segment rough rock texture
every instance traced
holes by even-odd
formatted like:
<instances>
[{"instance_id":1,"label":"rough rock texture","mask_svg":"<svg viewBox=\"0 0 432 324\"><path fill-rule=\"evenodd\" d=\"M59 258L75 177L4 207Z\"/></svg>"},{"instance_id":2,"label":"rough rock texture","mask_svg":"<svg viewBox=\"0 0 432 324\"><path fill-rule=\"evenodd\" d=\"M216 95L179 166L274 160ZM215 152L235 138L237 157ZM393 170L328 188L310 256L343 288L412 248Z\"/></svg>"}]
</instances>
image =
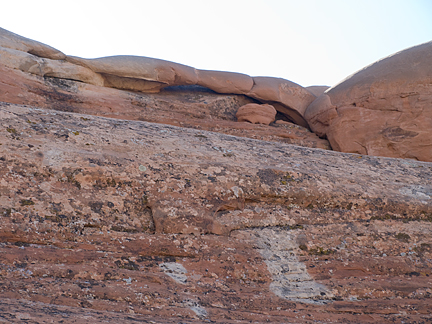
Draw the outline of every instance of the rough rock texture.
<instances>
[{"instance_id":1,"label":"rough rock texture","mask_svg":"<svg viewBox=\"0 0 432 324\"><path fill-rule=\"evenodd\" d=\"M257 104L251 103L240 107L236 113L236 117L239 122L246 121L255 124L263 124L268 125L274 121L277 113L273 106L266 104Z\"/></svg>"},{"instance_id":2,"label":"rough rock texture","mask_svg":"<svg viewBox=\"0 0 432 324\"><path fill-rule=\"evenodd\" d=\"M333 322L389 323L400 322L430 322L432 301L431 258L432 202L432 163L353 155L236 137L215 133L144 122L113 119L2 103L0 113L0 302L1 318L10 322L47 320L73 322L119 320L126 322L153 321L160 323L213 321L219 323L274 322L288 323Z\"/></svg>"},{"instance_id":3,"label":"rough rock texture","mask_svg":"<svg viewBox=\"0 0 432 324\"><path fill-rule=\"evenodd\" d=\"M237 73L198 70L175 63L140 57L111 57L91 60L69 57L50 47L0 29L0 321L10 323L104 323L109 322L142 323L432 323L432 163L343 153L311 148L329 148L328 143L306 129L305 115L320 135L331 135L338 118L349 124L352 109L333 106L354 97L360 116L367 116L391 103L389 129L381 134L402 147L407 139L430 138L423 130L429 119L428 109L420 109L429 102L430 69L407 68L405 62L417 62L419 67L428 55L428 44L419 47L407 57L403 52L376 64L328 91L323 87L304 88L284 79L253 77ZM236 122L236 112L244 105L268 103L277 109L276 121L268 125ZM419 125L419 136L406 132L413 120ZM393 127L394 110L399 111L399 129ZM404 99L396 93L402 87L408 91ZM396 64L401 70L387 71ZM358 108L371 103L374 108Z\"/></svg>"},{"instance_id":4,"label":"rough rock texture","mask_svg":"<svg viewBox=\"0 0 432 324\"><path fill-rule=\"evenodd\" d=\"M372 155L415 159L432 162L432 41L421 45L410 48L383 59L361 70L327 91L313 102L306 111L305 116L313 131L322 136L326 136L329 140L333 149L338 151Z\"/></svg>"},{"instance_id":5,"label":"rough rock texture","mask_svg":"<svg viewBox=\"0 0 432 324\"><path fill-rule=\"evenodd\" d=\"M43 77L77 81L104 88L111 88L149 94L158 93L174 86L200 86L218 93L232 96L237 95L249 98L251 102L271 105L278 111L279 119L284 119L305 128L310 128L320 137L328 139L333 150L352 153L415 159L425 161L432 161L432 115L430 107L432 102L432 70L430 62L432 58L432 41L403 51L381 60L347 78L339 84L329 89L325 86L313 86L305 88L293 82L281 78L265 77L253 77L240 73L200 70L177 63L151 58L124 55L91 59L67 56L55 49L43 44L0 29L0 66L9 68ZM313 138L311 146L318 147L330 147L319 140ZM148 118L144 120L174 124L178 122L167 122L163 117L158 120ZM260 139L270 139L267 134L259 133ZM229 125L224 125L225 133L232 133ZM243 131L238 132L250 137L252 132ZM212 131L213 126L199 127ZM92 92L110 92L100 89ZM289 136L295 144L296 139Z\"/></svg>"},{"instance_id":6,"label":"rough rock texture","mask_svg":"<svg viewBox=\"0 0 432 324\"><path fill-rule=\"evenodd\" d=\"M210 90L195 86L183 86L166 88L161 93L149 94L130 92L104 87L99 87L74 81L48 77L44 78L0 65L0 97L2 101L19 104L24 104L63 111L76 112L114 118L148 121L161 123L184 127L214 131L239 136L249 137L262 140L276 141L304 146L329 149L329 143L303 127L287 122L282 122L271 126L237 123L235 115L240 106L254 102L251 98L240 95L229 95L217 94ZM280 114L279 119L285 117Z\"/></svg>"}]
</instances>

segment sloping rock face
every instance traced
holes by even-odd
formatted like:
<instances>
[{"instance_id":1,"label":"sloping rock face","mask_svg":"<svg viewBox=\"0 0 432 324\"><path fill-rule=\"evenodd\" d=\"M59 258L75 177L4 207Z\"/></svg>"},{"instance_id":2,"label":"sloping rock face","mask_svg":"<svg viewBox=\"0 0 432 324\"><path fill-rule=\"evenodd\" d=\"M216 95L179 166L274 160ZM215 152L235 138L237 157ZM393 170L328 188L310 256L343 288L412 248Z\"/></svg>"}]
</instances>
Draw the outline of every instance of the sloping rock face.
<instances>
[{"instance_id":1,"label":"sloping rock face","mask_svg":"<svg viewBox=\"0 0 432 324\"><path fill-rule=\"evenodd\" d=\"M311 104L306 111L305 116L312 130L321 136L326 136L329 140L333 149L338 151L372 155L415 159L425 161L432 161L432 41L421 45L410 48L378 61L349 77L342 82L328 90Z\"/></svg>"},{"instance_id":2,"label":"sloping rock face","mask_svg":"<svg viewBox=\"0 0 432 324\"><path fill-rule=\"evenodd\" d=\"M0 115L0 259L0 307L3 319L12 322L29 321L102 322L108 319L127 322L152 321L160 323L213 321L217 323L276 322L284 323L337 322L430 322L431 295L432 163L339 153L146 122L122 120L1 103Z\"/></svg>"}]
</instances>

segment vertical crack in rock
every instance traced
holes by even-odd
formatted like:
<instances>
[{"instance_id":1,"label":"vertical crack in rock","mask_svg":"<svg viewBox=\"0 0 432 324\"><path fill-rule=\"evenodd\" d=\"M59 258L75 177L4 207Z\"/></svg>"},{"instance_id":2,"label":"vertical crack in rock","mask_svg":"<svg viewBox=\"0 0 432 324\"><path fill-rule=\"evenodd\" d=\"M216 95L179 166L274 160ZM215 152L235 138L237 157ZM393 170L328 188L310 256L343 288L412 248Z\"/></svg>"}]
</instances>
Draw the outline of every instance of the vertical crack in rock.
<instances>
[{"instance_id":1,"label":"vertical crack in rock","mask_svg":"<svg viewBox=\"0 0 432 324\"><path fill-rule=\"evenodd\" d=\"M257 230L255 234L260 252L264 259L269 271L273 277L273 281L270 285L270 290L279 297L289 300L315 304L323 304L329 302L328 299L332 298L332 295L325 286L314 281L312 277L308 274L305 264L298 260L297 253L300 251L295 239L295 235L285 230L277 228L266 228L261 230Z\"/></svg>"}]
</instances>

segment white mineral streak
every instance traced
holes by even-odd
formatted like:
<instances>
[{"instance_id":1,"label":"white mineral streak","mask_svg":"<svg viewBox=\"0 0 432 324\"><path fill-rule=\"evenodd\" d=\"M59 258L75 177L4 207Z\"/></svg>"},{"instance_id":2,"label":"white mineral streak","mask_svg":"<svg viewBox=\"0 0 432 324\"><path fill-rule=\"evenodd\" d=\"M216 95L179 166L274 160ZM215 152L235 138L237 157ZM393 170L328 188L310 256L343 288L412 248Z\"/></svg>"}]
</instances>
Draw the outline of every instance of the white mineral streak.
<instances>
[{"instance_id":1,"label":"white mineral streak","mask_svg":"<svg viewBox=\"0 0 432 324\"><path fill-rule=\"evenodd\" d=\"M266 228L255 232L257 242L260 248L260 252L264 259L269 271L273 278L273 282L270 285L270 290L279 297L294 301L298 301L307 303L324 304L332 295L325 286L314 281L307 271L306 265L298 260L297 253L300 251L295 239L295 234L291 234L276 228Z\"/></svg>"}]
</instances>

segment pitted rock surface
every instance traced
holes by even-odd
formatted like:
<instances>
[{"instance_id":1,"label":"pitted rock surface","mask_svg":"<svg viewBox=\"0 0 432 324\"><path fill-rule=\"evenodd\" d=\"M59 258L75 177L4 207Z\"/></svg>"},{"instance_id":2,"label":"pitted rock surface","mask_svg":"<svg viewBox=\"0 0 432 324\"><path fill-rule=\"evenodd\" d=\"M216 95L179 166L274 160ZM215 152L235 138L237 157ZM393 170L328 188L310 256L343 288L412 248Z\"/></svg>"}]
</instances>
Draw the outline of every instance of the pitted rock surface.
<instances>
[{"instance_id":1,"label":"pitted rock surface","mask_svg":"<svg viewBox=\"0 0 432 324\"><path fill-rule=\"evenodd\" d=\"M131 322L143 318L169 324L175 319L190 323L210 320L218 323L275 322L413 322L430 321L431 271L432 189L426 179L432 179L431 163L354 155L293 146L145 122L120 120L6 104L1 106L0 150L1 237L0 252L0 308L9 322L37 319L72 321L85 315L97 324L110 316Z\"/></svg>"}]
</instances>

